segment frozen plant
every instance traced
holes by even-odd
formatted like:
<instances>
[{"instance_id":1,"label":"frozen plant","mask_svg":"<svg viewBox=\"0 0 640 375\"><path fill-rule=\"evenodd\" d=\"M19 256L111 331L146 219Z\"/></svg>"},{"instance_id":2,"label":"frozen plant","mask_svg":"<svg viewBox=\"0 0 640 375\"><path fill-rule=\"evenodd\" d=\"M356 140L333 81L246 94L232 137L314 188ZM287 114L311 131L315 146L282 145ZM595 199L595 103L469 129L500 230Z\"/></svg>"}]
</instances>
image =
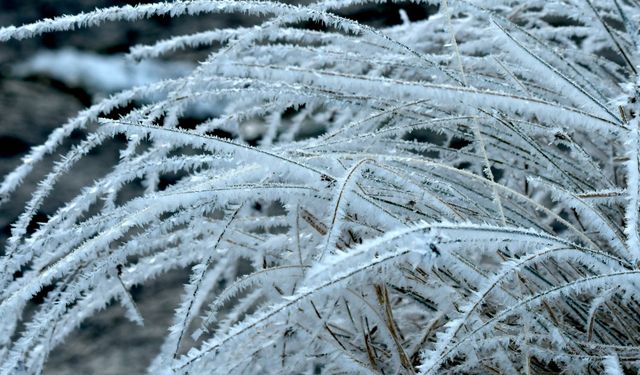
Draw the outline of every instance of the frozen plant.
<instances>
[{"instance_id":1,"label":"frozen plant","mask_svg":"<svg viewBox=\"0 0 640 375\"><path fill-rule=\"evenodd\" d=\"M148 368L150 374L240 374L292 373L457 374L636 373L640 368L640 290L638 82L640 1L632 0L425 0L437 13L413 22L403 11L401 25L382 28L357 23L344 15L369 1L329 0L301 6L265 1L179 1L107 8L0 30L0 40L20 39L119 20L131 21L156 16L241 13L261 17L257 26L205 31L130 48L130 59L155 59L191 48L211 46L210 56L187 75L125 90L91 106L53 132L44 145L35 147L0 185L0 196L5 203L34 166L79 128L89 134L55 164L18 217L0 263L0 374L40 373L49 352L86 318L116 299L134 322L144 322L128 290L174 268L190 268L191 275L163 345ZM32 233L26 229L59 180L67 177L86 155L114 138L125 138L119 160L110 171L63 205ZM215 115L187 127L183 120L193 106L218 108ZM28 314L24 310L33 296L45 287L51 289L42 305ZM146 189L135 197L121 192L141 180ZM159 184L166 175L178 176L172 184ZM127 108L121 117L108 116L117 108Z\"/></svg>"}]
</instances>

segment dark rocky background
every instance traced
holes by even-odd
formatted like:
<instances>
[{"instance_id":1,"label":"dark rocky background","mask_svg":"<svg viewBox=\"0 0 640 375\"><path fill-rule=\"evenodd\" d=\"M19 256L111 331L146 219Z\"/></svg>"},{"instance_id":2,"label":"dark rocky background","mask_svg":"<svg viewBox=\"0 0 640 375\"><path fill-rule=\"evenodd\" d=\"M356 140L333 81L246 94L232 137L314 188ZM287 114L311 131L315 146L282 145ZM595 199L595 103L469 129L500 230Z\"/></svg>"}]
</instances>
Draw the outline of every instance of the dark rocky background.
<instances>
[{"instance_id":1,"label":"dark rocky background","mask_svg":"<svg viewBox=\"0 0 640 375\"><path fill-rule=\"evenodd\" d=\"M45 75L33 75L19 78L12 74L12 67L44 49L56 50L68 46L105 55L126 52L129 46L208 29L253 24L256 20L240 15L211 15L173 19L164 16L133 23L109 23L97 28L70 32L50 33L38 38L0 44L0 178L20 164L20 159L31 147L42 143L51 131L94 101L96 93L89 92L83 87L73 87ZM145 321L144 328L136 326L125 318L123 309L116 303L87 321L50 355L44 374L141 374L159 348L188 275L184 272L174 271L148 285L133 288L132 295L137 302ZM146 1L94 0L0 0L0 26L17 25L55 16L92 10L97 7L141 3ZM71 199L82 187L109 169L117 156L118 149L114 148L92 153L70 178L64 178L38 214L31 229L36 227L35 221L44 221L62 203ZM51 164L58 154L43 162L25 182L23 187L13 195L11 201L0 208L0 255L10 232L10 225L21 211L38 181L50 170ZM343 15L375 26L400 24L399 5L368 5L347 11ZM423 19L434 10L407 3L402 5L412 20ZM175 57L190 61L204 59L207 50L182 53ZM43 296L35 296L33 304L41 303ZM84 135L80 133L73 135L76 141Z\"/></svg>"}]
</instances>

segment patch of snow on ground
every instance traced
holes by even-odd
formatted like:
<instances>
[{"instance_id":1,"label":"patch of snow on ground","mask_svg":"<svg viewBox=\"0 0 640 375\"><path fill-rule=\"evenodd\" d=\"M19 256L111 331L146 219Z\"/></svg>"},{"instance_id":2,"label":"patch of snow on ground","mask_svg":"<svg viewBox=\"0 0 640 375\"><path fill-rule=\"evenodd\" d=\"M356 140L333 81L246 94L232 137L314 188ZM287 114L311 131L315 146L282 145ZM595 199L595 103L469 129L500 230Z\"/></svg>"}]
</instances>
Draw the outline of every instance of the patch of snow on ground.
<instances>
[{"instance_id":1,"label":"patch of snow on ground","mask_svg":"<svg viewBox=\"0 0 640 375\"><path fill-rule=\"evenodd\" d=\"M20 77L32 75L45 75L62 82L71 87L83 88L91 93L111 93L169 78L182 76L192 71L195 65L184 62L147 61L135 62L125 59L123 55L104 55L68 48L59 50L52 50L40 52L27 61L14 67L14 74Z\"/></svg>"}]
</instances>

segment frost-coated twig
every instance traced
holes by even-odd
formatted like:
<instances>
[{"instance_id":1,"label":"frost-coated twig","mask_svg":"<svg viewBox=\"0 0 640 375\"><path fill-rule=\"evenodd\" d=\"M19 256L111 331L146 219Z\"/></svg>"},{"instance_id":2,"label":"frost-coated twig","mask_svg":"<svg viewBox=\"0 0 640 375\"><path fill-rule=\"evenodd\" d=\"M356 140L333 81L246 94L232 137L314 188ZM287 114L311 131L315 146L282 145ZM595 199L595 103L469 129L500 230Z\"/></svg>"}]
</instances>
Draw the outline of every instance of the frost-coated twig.
<instances>
[{"instance_id":1,"label":"frost-coated twig","mask_svg":"<svg viewBox=\"0 0 640 375\"><path fill-rule=\"evenodd\" d=\"M640 261L640 235L638 231L638 210L640 210L640 172L639 165L640 135L639 122L637 118L633 118L630 123L629 139L626 141L628 162L626 163L627 171L627 187L628 199L625 216L626 223L625 228L625 233L627 236L627 244L629 252L635 262Z\"/></svg>"}]
</instances>

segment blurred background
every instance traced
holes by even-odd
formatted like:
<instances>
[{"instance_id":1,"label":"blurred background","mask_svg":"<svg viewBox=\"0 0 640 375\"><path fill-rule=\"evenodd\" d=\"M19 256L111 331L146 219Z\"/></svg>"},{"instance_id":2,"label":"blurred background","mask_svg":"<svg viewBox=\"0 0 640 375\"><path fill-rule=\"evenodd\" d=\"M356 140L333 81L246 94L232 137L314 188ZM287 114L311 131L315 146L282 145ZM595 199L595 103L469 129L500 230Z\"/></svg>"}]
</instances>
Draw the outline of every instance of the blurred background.
<instances>
[{"instance_id":1,"label":"blurred background","mask_svg":"<svg viewBox=\"0 0 640 375\"><path fill-rule=\"evenodd\" d=\"M32 147L43 143L50 132L81 110L112 93L137 85L186 73L211 52L210 48L182 51L166 60L140 63L126 63L123 58L130 46L149 43L172 36L225 27L248 26L260 21L243 15L206 15L172 19L168 17L156 17L145 21L108 23L100 27L69 32L50 33L37 38L0 44L0 176L4 176L20 164L20 160ZM133 288L131 292L145 320L145 326L140 328L127 320L119 304L113 303L104 311L84 322L82 326L50 355L44 374L142 374L161 344L189 273L174 270L152 284ZM19 25L66 14L73 14L101 7L143 3L150 1L64 0L0 0L0 26ZM29 227L30 233L63 203L73 198L81 188L108 171L118 156L118 145L89 154L71 176L60 181ZM73 134L68 145L63 145L57 154L40 164L7 203L0 207L0 254L11 231L11 223L18 217L38 182L49 172L53 162L75 142L87 135L79 131ZM412 21L428 18L436 9L408 3L388 3L345 9L341 15L375 26L389 26L401 23L400 9L404 9ZM34 307L41 303L48 289L33 298Z\"/></svg>"}]
</instances>

